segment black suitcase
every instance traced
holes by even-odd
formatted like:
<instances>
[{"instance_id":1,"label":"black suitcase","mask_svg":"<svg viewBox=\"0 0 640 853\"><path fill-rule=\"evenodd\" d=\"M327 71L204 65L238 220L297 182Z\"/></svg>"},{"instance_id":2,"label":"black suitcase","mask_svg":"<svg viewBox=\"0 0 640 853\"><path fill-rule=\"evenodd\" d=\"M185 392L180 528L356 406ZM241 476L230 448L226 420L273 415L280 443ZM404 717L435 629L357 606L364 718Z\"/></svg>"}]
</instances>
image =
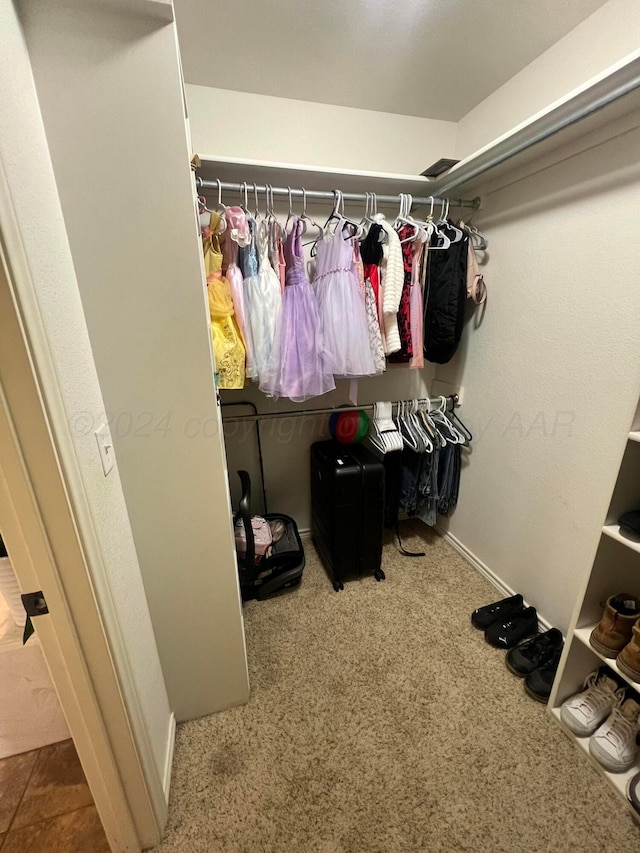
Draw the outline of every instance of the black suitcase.
<instances>
[{"instance_id":1,"label":"black suitcase","mask_svg":"<svg viewBox=\"0 0 640 853\"><path fill-rule=\"evenodd\" d=\"M333 441L315 442L311 447L312 532L314 543L330 575L336 591L343 589L343 581L350 575L373 574L378 581L385 577L381 567L382 542L384 518L384 467L368 450L359 445L345 446Z\"/></svg>"}]
</instances>

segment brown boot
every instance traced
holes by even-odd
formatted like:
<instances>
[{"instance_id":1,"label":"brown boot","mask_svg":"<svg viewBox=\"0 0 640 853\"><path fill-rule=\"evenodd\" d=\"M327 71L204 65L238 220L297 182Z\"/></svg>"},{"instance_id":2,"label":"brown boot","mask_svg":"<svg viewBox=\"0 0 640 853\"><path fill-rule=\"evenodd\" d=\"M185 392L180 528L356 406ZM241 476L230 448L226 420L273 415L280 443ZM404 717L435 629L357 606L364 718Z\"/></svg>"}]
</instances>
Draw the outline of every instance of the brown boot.
<instances>
[{"instance_id":1,"label":"brown boot","mask_svg":"<svg viewBox=\"0 0 640 853\"><path fill-rule=\"evenodd\" d=\"M622 673L636 682L640 682L640 618L634 625L632 631L632 637L628 644L624 647L617 659L618 666Z\"/></svg>"},{"instance_id":2,"label":"brown boot","mask_svg":"<svg viewBox=\"0 0 640 853\"><path fill-rule=\"evenodd\" d=\"M591 646L599 653L608 658L616 658L631 639L634 624L640 617L640 599L633 595L623 593L607 599L602 618L599 623L592 631L589 641ZM637 661L640 663L640 656Z\"/></svg>"}]
</instances>

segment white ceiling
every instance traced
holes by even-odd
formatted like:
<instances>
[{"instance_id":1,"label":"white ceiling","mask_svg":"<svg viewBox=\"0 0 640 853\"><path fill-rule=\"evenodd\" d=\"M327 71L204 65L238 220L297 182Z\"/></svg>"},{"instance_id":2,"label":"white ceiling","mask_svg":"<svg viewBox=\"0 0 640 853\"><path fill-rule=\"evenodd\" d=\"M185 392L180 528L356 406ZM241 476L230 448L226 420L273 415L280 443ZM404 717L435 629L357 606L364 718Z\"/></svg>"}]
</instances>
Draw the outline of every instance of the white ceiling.
<instances>
[{"instance_id":1,"label":"white ceiling","mask_svg":"<svg viewBox=\"0 0 640 853\"><path fill-rule=\"evenodd\" d=\"M606 1L602 0L466 0L258 0L175 0L176 16L186 82L220 88L456 121L598 8Z\"/></svg>"}]
</instances>

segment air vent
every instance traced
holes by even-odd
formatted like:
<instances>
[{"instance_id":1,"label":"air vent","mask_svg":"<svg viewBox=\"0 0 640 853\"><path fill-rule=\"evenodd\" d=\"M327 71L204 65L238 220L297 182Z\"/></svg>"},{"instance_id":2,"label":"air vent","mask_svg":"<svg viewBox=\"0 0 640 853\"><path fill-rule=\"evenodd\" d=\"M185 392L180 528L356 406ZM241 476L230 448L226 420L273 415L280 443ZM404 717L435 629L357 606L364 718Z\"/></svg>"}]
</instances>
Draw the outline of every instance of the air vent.
<instances>
[{"instance_id":1,"label":"air vent","mask_svg":"<svg viewBox=\"0 0 640 853\"><path fill-rule=\"evenodd\" d=\"M421 173L423 177L432 178L436 178L444 173L460 162L459 160L442 158L431 165Z\"/></svg>"}]
</instances>

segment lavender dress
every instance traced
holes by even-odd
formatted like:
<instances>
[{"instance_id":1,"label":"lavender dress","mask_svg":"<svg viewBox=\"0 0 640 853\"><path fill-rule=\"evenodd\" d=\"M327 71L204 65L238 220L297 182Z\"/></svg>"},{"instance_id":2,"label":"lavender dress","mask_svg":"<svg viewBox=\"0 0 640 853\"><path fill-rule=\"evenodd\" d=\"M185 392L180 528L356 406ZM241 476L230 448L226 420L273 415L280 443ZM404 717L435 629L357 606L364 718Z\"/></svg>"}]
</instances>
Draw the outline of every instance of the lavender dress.
<instances>
[{"instance_id":1,"label":"lavender dress","mask_svg":"<svg viewBox=\"0 0 640 853\"><path fill-rule=\"evenodd\" d=\"M315 295L304 271L304 260L301 242L302 224L298 218L294 218L292 228L283 244L286 264L286 284L282 300L282 309L279 316L268 366L260 378L260 389L270 397L287 397L296 402L302 402L312 397L321 395L335 388L334 378L326 365L322 355L318 323L318 308Z\"/></svg>"},{"instance_id":2,"label":"lavender dress","mask_svg":"<svg viewBox=\"0 0 640 853\"><path fill-rule=\"evenodd\" d=\"M360 289L353 259L353 247L350 239L345 240L343 234L345 220L341 218L332 236L317 242L317 270L314 282L314 289L318 300L321 336L328 368L337 376L354 378L378 373L371 348L364 295Z\"/></svg>"}]
</instances>

